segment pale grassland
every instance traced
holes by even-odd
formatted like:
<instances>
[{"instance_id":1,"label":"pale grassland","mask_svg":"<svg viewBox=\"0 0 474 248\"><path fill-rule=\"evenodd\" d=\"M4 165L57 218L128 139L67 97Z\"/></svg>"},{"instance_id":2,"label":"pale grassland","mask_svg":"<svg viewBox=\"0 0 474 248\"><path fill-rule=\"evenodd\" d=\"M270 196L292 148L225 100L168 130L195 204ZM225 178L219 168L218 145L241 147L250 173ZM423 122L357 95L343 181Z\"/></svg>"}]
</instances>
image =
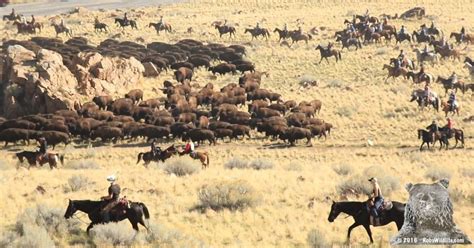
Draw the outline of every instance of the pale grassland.
<instances>
[{"instance_id":1,"label":"pale grassland","mask_svg":"<svg viewBox=\"0 0 474 248\"><path fill-rule=\"evenodd\" d=\"M471 123L463 123L461 119L474 114L473 97L471 92L459 96L462 112L455 120L458 127L464 129L466 136L466 148L447 151L418 152L418 142L415 130L426 126L435 118L444 123L444 114L435 114L431 111L419 112L413 103L408 102L410 93L415 87L407 81L398 79L383 83L386 73L381 67L402 48L408 51L411 57L416 57L408 43L399 46L371 45L358 51L342 52L343 61L336 65L333 59L318 66L319 54L313 49L318 43L327 44L335 31L343 27L343 20L368 8L371 13L395 14L418 5L425 6L429 17L447 34L465 25L469 32L474 32L472 4L468 1L372 1L368 2L354 1L192 1L188 3L130 11L132 18L138 18L140 30L122 32L112 24L112 16L124 14L120 12L89 12L70 15L66 19L76 35L88 38L95 44L108 37L119 36L121 40L167 41L174 42L185 37L210 42L243 44L247 46L249 59L255 62L259 70L269 71L270 77L263 80L263 86L282 94L285 99L306 100L319 99L324 102L320 117L334 124L335 128L327 141L313 140L312 148L301 144L294 148L284 149L271 149L267 145L276 141L253 139L198 148L210 153L210 168L189 176L179 177L166 174L161 163L146 169L140 165L135 165L137 152L149 149L144 146L131 146L125 143L111 147L107 145L91 148L56 148L66 154L66 161L88 160L84 163L74 162L80 168L93 168L78 170L63 168L52 171L48 169L15 170L16 161L11 154L16 148L2 151L3 159L0 181L2 228L8 228L15 223L16 215L29 206L40 202L65 209L68 199L84 199L97 198L105 193L107 186L106 175L117 173L125 195L130 199L145 202L150 208L153 222L175 230L213 247L273 247L302 247L317 236L324 235L326 242L339 246L345 241L346 231L352 220L341 215L334 223L328 223L327 218L331 202L326 197L345 201L338 193L338 186L348 180L359 178L362 185L366 183L367 174L380 174L399 183L390 183L390 200L407 201L407 194L403 186L409 182L429 182L440 175L449 175L455 210L454 220L472 239L474 235L473 214L473 159L472 140L474 129ZM232 212L228 210L202 213L190 210L199 203L198 191L203 185L226 181L244 180L256 190L260 197L259 204L242 211ZM296 19L302 19L305 31L315 27L328 27L307 45L302 43L290 48L280 47L274 34L268 41L250 41L250 37L243 34L243 29L260 21L261 25L272 30L287 21L290 29L296 28ZM434 66L428 65L426 70L436 75L448 76L453 70L463 79L469 81L468 73L461 62L449 60ZM227 169L223 166L234 157L250 162L258 159L272 161L273 168L264 170L244 169ZM225 18L238 25L237 39L219 38L209 23ZM161 14L173 25L176 33L157 36L153 30L145 27L150 21L156 21ZM372 229L376 246L388 247L387 242L396 232L395 224ZM237 81L237 76L210 77L208 72L198 71L196 81L200 86L211 81L218 86ZM169 72L156 79L147 79L142 82L146 98L156 96L152 88L159 88L163 80L173 78ZM92 184L75 192L63 190L68 186L68 179L76 175L86 176ZM310 75L320 81L319 87L300 91L298 83L302 75ZM92 23L95 15L112 27L110 34L97 34L92 31ZM363 228L356 228L352 234L352 243L359 245L368 244L368 238ZM403 23L412 31L428 19L421 21L389 21L398 27ZM15 35L12 27L0 24L5 38L25 39L28 37ZM39 184L47 190L43 196L34 191ZM42 35L53 36L53 31L49 26ZM306 207L313 196L316 200L313 208ZM440 85L435 85L434 89L445 98ZM358 198L349 195L348 200L365 200L363 195ZM466 48L465 53L474 57L471 46ZM193 27L195 33L185 34L188 27ZM351 167L347 175L338 169ZM373 146L368 146L369 139L373 142Z\"/></svg>"}]
</instances>

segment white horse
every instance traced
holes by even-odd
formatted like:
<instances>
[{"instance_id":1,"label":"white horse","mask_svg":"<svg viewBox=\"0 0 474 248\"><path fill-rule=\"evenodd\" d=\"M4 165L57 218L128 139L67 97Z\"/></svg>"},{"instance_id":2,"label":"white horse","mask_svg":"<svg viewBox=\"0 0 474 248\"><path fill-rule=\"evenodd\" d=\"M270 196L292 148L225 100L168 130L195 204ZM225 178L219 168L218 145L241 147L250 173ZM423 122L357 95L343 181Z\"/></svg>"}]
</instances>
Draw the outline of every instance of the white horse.
<instances>
[{"instance_id":1,"label":"white horse","mask_svg":"<svg viewBox=\"0 0 474 248\"><path fill-rule=\"evenodd\" d=\"M467 68L468 68L471 78L471 80L474 80L474 66L469 63L470 62L465 62L465 63L464 67Z\"/></svg>"},{"instance_id":2,"label":"white horse","mask_svg":"<svg viewBox=\"0 0 474 248\"><path fill-rule=\"evenodd\" d=\"M431 52L426 53L422 52L418 49L414 49L417 55L417 61L418 61L420 65L425 61L430 62L433 66L433 64L438 62L439 60L440 59L438 54Z\"/></svg>"}]
</instances>

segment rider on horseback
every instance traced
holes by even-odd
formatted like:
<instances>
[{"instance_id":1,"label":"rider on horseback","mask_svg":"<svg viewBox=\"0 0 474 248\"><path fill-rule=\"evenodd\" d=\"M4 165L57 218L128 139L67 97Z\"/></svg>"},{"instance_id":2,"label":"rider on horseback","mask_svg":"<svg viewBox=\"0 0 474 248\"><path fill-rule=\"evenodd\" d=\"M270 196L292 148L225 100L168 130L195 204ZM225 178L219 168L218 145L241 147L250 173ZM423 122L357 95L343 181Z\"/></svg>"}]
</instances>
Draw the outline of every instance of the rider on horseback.
<instances>
[{"instance_id":1,"label":"rider on horseback","mask_svg":"<svg viewBox=\"0 0 474 248\"><path fill-rule=\"evenodd\" d=\"M37 158L37 161L40 161L44 159L47 153L47 142L45 138L44 137L40 137L38 140L38 141L40 145L38 146L39 150L38 149L39 154Z\"/></svg>"},{"instance_id":2,"label":"rider on horseback","mask_svg":"<svg viewBox=\"0 0 474 248\"><path fill-rule=\"evenodd\" d=\"M370 208L370 212L372 220L371 222L375 225L380 225L380 221L377 217L378 217L378 211L381 207L383 203L384 198L383 198L381 190L377 180L377 178L373 177L368 180L372 183L373 189L370 198L369 202Z\"/></svg>"},{"instance_id":3,"label":"rider on horseback","mask_svg":"<svg viewBox=\"0 0 474 248\"><path fill-rule=\"evenodd\" d=\"M407 31L405 26L403 25L402 24L400 31L399 32L399 36L406 35L406 33Z\"/></svg>"},{"instance_id":4,"label":"rider on horseback","mask_svg":"<svg viewBox=\"0 0 474 248\"><path fill-rule=\"evenodd\" d=\"M287 23L285 23L283 29L283 30L286 34L288 31Z\"/></svg>"},{"instance_id":5,"label":"rider on horseback","mask_svg":"<svg viewBox=\"0 0 474 248\"><path fill-rule=\"evenodd\" d=\"M427 28L425 24L423 24L422 26L421 24L420 36L427 36Z\"/></svg>"},{"instance_id":6,"label":"rider on horseback","mask_svg":"<svg viewBox=\"0 0 474 248\"><path fill-rule=\"evenodd\" d=\"M452 119L448 117L447 119L447 123L444 128L448 131L447 132L448 137L452 137L452 132L454 125L454 123Z\"/></svg>"},{"instance_id":7,"label":"rider on horseback","mask_svg":"<svg viewBox=\"0 0 474 248\"><path fill-rule=\"evenodd\" d=\"M106 203L105 205L100 212L103 222L106 223L110 221L110 210L114 208L118 203L121 190L120 186L114 182L116 181L116 175L112 175L107 177L107 181L111 183L108 189L108 195L106 196L101 197L101 200L105 201Z\"/></svg>"},{"instance_id":8,"label":"rider on horseback","mask_svg":"<svg viewBox=\"0 0 474 248\"><path fill-rule=\"evenodd\" d=\"M253 29L260 31L260 27L259 22L257 22L255 28Z\"/></svg>"},{"instance_id":9,"label":"rider on horseback","mask_svg":"<svg viewBox=\"0 0 474 248\"><path fill-rule=\"evenodd\" d=\"M456 73L454 71L448 79L450 80L450 88L452 89L457 82L458 82L458 78Z\"/></svg>"},{"instance_id":10,"label":"rider on horseback","mask_svg":"<svg viewBox=\"0 0 474 248\"><path fill-rule=\"evenodd\" d=\"M400 53L396 61L395 62L395 68L400 69L405 59L405 53L403 49L402 50L401 48Z\"/></svg>"},{"instance_id":11,"label":"rider on horseback","mask_svg":"<svg viewBox=\"0 0 474 248\"><path fill-rule=\"evenodd\" d=\"M448 103L450 107L450 110L453 111L454 111L454 110L457 105L457 101L456 96L454 90L452 90L449 97Z\"/></svg>"},{"instance_id":12,"label":"rider on horseback","mask_svg":"<svg viewBox=\"0 0 474 248\"><path fill-rule=\"evenodd\" d=\"M424 64L422 64L420 70L420 72L418 74L418 82L421 82L421 79L426 75L425 72ZM428 85L424 86L427 87L428 87Z\"/></svg>"},{"instance_id":13,"label":"rider on horseback","mask_svg":"<svg viewBox=\"0 0 474 248\"><path fill-rule=\"evenodd\" d=\"M35 22L35 18L33 14L31 16L31 21L29 23L30 25L34 25L36 21Z\"/></svg>"},{"instance_id":14,"label":"rider on horseback","mask_svg":"<svg viewBox=\"0 0 474 248\"><path fill-rule=\"evenodd\" d=\"M123 21L124 25L128 25L129 23L128 17L127 16L127 12L125 12L124 15Z\"/></svg>"},{"instance_id":15,"label":"rider on horseback","mask_svg":"<svg viewBox=\"0 0 474 248\"><path fill-rule=\"evenodd\" d=\"M160 27L164 27L165 23L164 24L163 16L160 16L160 20L159 20L158 24Z\"/></svg>"},{"instance_id":16,"label":"rider on horseback","mask_svg":"<svg viewBox=\"0 0 474 248\"><path fill-rule=\"evenodd\" d=\"M424 96L426 104L430 104L431 100L430 102L431 94L431 90L429 86L427 85L429 84L425 85L424 92Z\"/></svg>"},{"instance_id":17,"label":"rider on horseback","mask_svg":"<svg viewBox=\"0 0 474 248\"><path fill-rule=\"evenodd\" d=\"M156 140L154 138L151 143L151 151L153 155L153 157L157 157L156 156L161 153L161 148L155 144Z\"/></svg>"},{"instance_id":18,"label":"rider on horseback","mask_svg":"<svg viewBox=\"0 0 474 248\"><path fill-rule=\"evenodd\" d=\"M430 29L434 30L435 29L435 25L433 20L431 23Z\"/></svg>"},{"instance_id":19,"label":"rider on horseback","mask_svg":"<svg viewBox=\"0 0 474 248\"><path fill-rule=\"evenodd\" d=\"M461 28L460 35L461 33L460 38L460 42L463 42L465 37L465 27L464 26Z\"/></svg>"},{"instance_id":20,"label":"rider on horseback","mask_svg":"<svg viewBox=\"0 0 474 248\"><path fill-rule=\"evenodd\" d=\"M432 136L432 141L434 144L435 138L436 133L439 131L439 125L438 125L436 120L433 120L431 125L430 125L426 128L430 133Z\"/></svg>"},{"instance_id":21,"label":"rider on horseback","mask_svg":"<svg viewBox=\"0 0 474 248\"><path fill-rule=\"evenodd\" d=\"M190 138L189 139L188 137L187 142L185 146L185 148L181 153L181 155L187 154L191 154L190 155L193 159L195 155L195 149L194 144Z\"/></svg>"}]
</instances>

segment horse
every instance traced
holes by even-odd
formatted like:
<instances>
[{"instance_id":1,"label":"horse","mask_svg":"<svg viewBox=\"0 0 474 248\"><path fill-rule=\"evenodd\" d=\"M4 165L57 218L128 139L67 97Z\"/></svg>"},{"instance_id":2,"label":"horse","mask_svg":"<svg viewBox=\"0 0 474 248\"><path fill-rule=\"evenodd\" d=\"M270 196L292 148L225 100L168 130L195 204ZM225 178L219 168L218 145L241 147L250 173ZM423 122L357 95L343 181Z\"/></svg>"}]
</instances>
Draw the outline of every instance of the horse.
<instances>
[{"instance_id":1,"label":"horse","mask_svg":"<svg viewBox=\"0 0 474 248\"><path fill-rule=\"evenodd\" d=\"M123 29L128 26L129 26L133 29L138 29L137 24L135 20L127 20L127 21L121 18L115 18L114 23L117 24Z\"/></svg>"},{"instance_id":2,"label":"horse","mask_svg":"<svg viewBox=\"0 0 474 248\"><path fill-rule=\"evenodd\" d=\"M244 32L245 33L250 33L252 37L252 41L254 38L258 38L258 36L262 36L268 40L268 37L270 37L270 35L269 31L265 28L246 28Z\"/></svg>"},{"instance_id":3,"label":"horse","mask_svg":"<svg viewBox=\"0 0 474 248\"><path fill-rule=\"evenodd\" d=\"M308 41L312 39L312 36L309 34L304 34L297 31L291 31L290 30L289 35L292 41L292 44L297 43L300 41L304 40L307 45L308 43Z\"/></svg>"},{"instance_id":4,"label":"horse","mask_svg":"<svg viewBox=\"0 0 474 248\"><path fill-rule=\"evenodd\" d=\"M434 41L434 37L424 34L416 32L418 31L413 31L412 36L412 38L415 42L415 39L418 43L422 43L425 42L430 43L433 39Z\"/></svg>"},{"instance_id":5,"label":"horse","mask_svg":"<svg viewBox=\"0 0 474 248\"><path fill-rule=\"evenodd\" d=\"M467 68L469 71L469 73L471 77L471 79L474 79L474 65L468 62L465 62L464 64L464 68ZM464 94L464 89L463 92Z\"/></svg>"},{"instance_id":6,"label":"horse","mask_svg":"<svg viewBox=\"0 0 474 248\"><path fill-rule=\"evenodd\" d=\"M435 52L440 54L442 58L454 57L453 58L454 61L457 58L460 62L461 60L461 56L462 54L460 50L456 49L450 49L446 47L434 46L434 50Z\"/></svg>"},{"instance_id":7,"label":"horse","mask_svg":"<svg viewBox=\"0 0 474 248\"><path fill-rule=\"evenodd\" d=\"M151 151L145 152L141 152L138 154L137 163L138 164L139 163L142 158L144 162L145 167L146 166L152 161L156 162L160 161L165 162L165 160L169 159L171 156L177 153L177 151L173 144L171 146L166 149L162 151L158 154L154 156L153 157L153 153Z\"/></svg>"},{"instance_id":8,"label":"horse","mask_svg":"<svg viewBox=\"0 0 474 248\"><path fill-rule=\"evenodd\" d=\"M450 134L447 128L448 127L442 127L438 130L440 130L440 132L445 133L445 135L447 139L446 145L448 148L449 144L449 142L448 144L449 139L454 137L456 142L454 147L452 148L456 148L458 144L459 140L464 148L464 134L463 130L453 128L452 131L451 136ZM454 135L454 136L452 135L453 133Z\"/></svg>"},{"instance_id":9,"label":"horse","mask_svg":"<svg viewBox=\"0 0 474 248\"><path fill-rule=\"evenodd\" d=\"M165 24L159 23L154 23L150 22L148 26L149 27L154 27L158 35L159 35L160 31L164 31L170 33L172 32L172 26L170 24L166 23Z\"/></svg>"},{"instance_id":10,"label":"horse","mask_svg":"<svg viewBox=\"0 0 474 248\"><path fill-rule=\"evenodd\" d=\"M418 90L414 90L412 93L410 102L416 101L421 110L423 110L424 107L427 106L425 93L423 90L419 89ZM436 92L431 91L430 99L432 100L428 103L428 105L431 104L436 112L440 112L439 111L440 100Z\"/></svg>"},{"instance_id":11,"label":"horse","mask_svg":"<svg viewBox=\"0 0 474 248\"><path fill-rule=\"evenodd\" d=\"M193 159L199 159L201 163L202 167L202 169L207 169L205 168L209 167L209 157L208 152L201 152L195 151L194 153L190 153L190 157ZM181 156L187 154L182 152L178 154Z\"/></svg>"},{"instance_id":12,"label":"horse","mask_svg":"<svg viewBox=\"0 0 474 248\"><path fill-rule=\"evenodd\" d=\"M22 17L22 15L20 14L15 15L9 14L7 15L3 15L2 20L5 21L21 21Z\"/></svg>"},{"instance_id":13,"label":"horse","mask_svg":"<svg viewBox=\"0 0 474 248\"><path fill-rule=\"evenodd\" d=\"M53 26L55 30L56 34L56 36L57 36L62 33L65 33L66 35L71 37L72 35L72 30L70 28L60 24L52 23L51 26Z\"/></svg>"},{"instance_id":14,"label":"horse","mask_svg":"<svg viewBox=\"0 0 474 248\"><path fill-rule=\"evenodd\" d=\"M407 69L402 67L398 68L390 66L391 65L384 64L383 69L383 70L386 69L388 70L388 75L386 79L385 80L386 83L390 77L393 77L395 79L396 77L403 76L406 80L406 74L407 76L408 71Z\"/></svg>"},{"instance_id":15,"label":"horse","mask_svg":"<svg viewBox=\"0 0 474 248\"><path fill-rule=\"evenodd\" d=\"M434 82L434 76L428 73L424 73L422 77L420 77L420 72L416 73L412 71L410 71L407 73L407 77L408 79L412 78L414 84L418 84L424 82L425 82L428 84L430 84Z\"/></svg>"},{"instance_id":16,"label":"horse","mask_svg":"<svg viewBox=\"0 0 474 248\"><path fill-rule=\"evenodd\" d=\"M218 31L220 35L220 37L221 39L223 34L229 33L229 38L232 38L233 35L235 39L235 35L236 31L235 27L224 25L226 26L222 26L218 24L215 24L215 27Z\"/></svg>"},{"instance_id":17,"label":"horse","mask_svg":"<svg viewBox=\"0 0 474 248\"><path fill-rule=\"evenodd\" d=\"M435 62L436 64L439 60L439 56L435 53L429 52L428 53L422 52L417 48L412 51L416 52L417 56L417 61L418 61L420 65L425 61L431 62L432 66Z\"/></svg>"},{"instance_id":18,"label":"horse","mask_svg":"<svg viewBox=\"0 0 474 248\"><path fill-rule=\"evenodd\" d=\"M423 149L424 144L427 144L428 149L430 149L430 143L434 144L432 145L434 146L437 140L440 144L440 149L442 149L443 145L443 143L446 147L447 150L448 146L448 140L447 136L443 133L439 132L435 132L434 139L433 138L433 134L428 131L423 129L419 129L417 130L418 134L418 139L422 139L422 143L420 146L419 150L422 151Z\"/></svg>"},{"instance_id":19,"label":"horse","mask_svg":"<svg viewBox=\"0 0 474 248\"><path fill-rule=\"evenodd\" d=\"M401 43L406 40L410 42L411 43L412 41L411 36L409 34L403 33L399 33L395 35L396 40L396 44Z\"/></svg>"},{"instance_id":20,"label":"horse","mask_svg":"<svg viewBox=\"0 0 474 248\"><path fill-rule=\"evenodd\" d=\"M273 32L276 33L274 32L278 32L279 36L279 41L283 40L282 39L284 40L288 38L290 38L289 33L287 30L282 30L278 28L275 28Z\"/></svg>"},{"instance_id":21,"label":"horse","mask_svg":"<svg viewBox=\"0 0 474 248\"><path fill-rule=\"evenodd\" d=\"M12 24L17 26L17 32L20 34L35 34L36 32L36 30L34 26L24 23L16 21Z\"/></svg>"},{"instance_id":22,"label":"horse","mask_svg":"<svg viewBox=\"0 0 474 248\"><path fill-rule=\"evenodd\" d=\"M320 51L321 58L319 62L319 64L321 63L323 59L327 59L326 60L329 65L329 60L326 58L334 56L336 58L336 62L337 62L342 59L340 51L334 49L330 49L324 48L320 45L318 45L315 49Z\"/></svg>"},{"instance_id":23,"label":"horse","mask_svg":"<svg viewBox=\"0 0 474 248\"><path fill-rule=\"evenodd\" d=\"M450 34L450 38L453 38L453 36L458 44L459 44L463 42L470 43L474 43L474 35L471 36L470 34L465 34L463 39L462 40L462 35L461 33L451 32Z\"/></svg>"},{"instance_id":24,"label":"horse","mask_svg":"<svg viewBox=\"0 0 474 248\"><path fill-rule=\"evenodd\" d=\"M336 38L336 42L339 41L341 41L342 45L342 51L345 47L346 48L349 50L350 45L351 46L355 46L356 50L363 47L362 46L360 40L355 38L343 37L339 36Z\"/></svg>"},{"instance_id":25,"label":"horse","mask_svg":"<svg viewBox=\"0 0 474 248\"><path fill-rule=\"evenodd\" d=\"M99 22L95 22L97 23L94 23L94 28L96 32L101 31L107 32L109 31L108 29L108 25L104 23Z\"/></svg>"},{"instance_id":26,"label":"horse","mask_svg":"<svg viewBox=\"0 0 474 248\"><path fill-rule=\"evenodd\" d=\"M402 61L400 66L403 68L408 68L406 69L414 70L415 68L415 63L411 60L407 58L404 58L403 61ZM391 58L390 61L390 65L395 64L398 59L396 58Z\"/></svg>"},{"instance_id":27,"label":"horse","mask_svg":"<svg viewBox=\"0 0 474 248\"><path fill-rule=\"evenodd\" d=\"M459 115L460 107L459 105L455 105L453 108L450 103L449 105L448 103L443 101L441 104L442 108L442 109L445 113L445 117L447 117L449 112L452 112L454 116L456 113L458 117Z\"/></svg>"},{"instance_id":28,"label":"horse","mask_svg":"<svg viewBox=\"0 0 474 248\"><path fill-rule=\"evenodd\" d=\"M359 15L355 15L355 18L360 20L360 23L365 23L367 21L371 23L379 23L379 19L377 17L373 16L367 16Z\"/></svg>"},{"instance_id":29,"label":"horse","mask_svg":"<svg viewBox=\"0 0 474 248\"><path fill-rule=\"evenodd\" d=\"M372 234L370 228L370 215L368 210L367 201L361 202L352 201L348 202L337 202L333 201L330 212L328 218L328 222L333 222L338 216L341 212L353 217L354 222L348 229L347 238L349 243L351 231L356 227L361 225L365 228L370 239L370 242L373 243ZM403 225L404 219L405 206L406 204L394 201L392 201L393 207L389 210L385 210L381 212L380 226L386 225L392 222L395 222L399 231Z\"/></svg>"},{"instance_id":30,"label":"horse","mask_svg":"<svg viewBox=\"0 0 474 248\"><path fill-rule=\"evenodd\" d=\"M443 84L443 86L445 90L445 95L447 95L448 90L455 90L456 93L459 88L462 92L464 92L465 89L464 84L463 82L459 81L453 84L452 85L452 81L450 78L446 78L439 76L438 76L435 82Z\"/></svg>"},{"instance_id":31,"label":"horse","mask_svg":"<svg viewBox=\"0 0 474 248\"><path fill-rule=\"evenodd\" d=\"M102 201L80 200L70 200L64 216L67 219L73 217L76 212L80 211L88 214L89 219L91 222L87 228L87 233L88 235L90 230L95 224L105 223L100 213L106 202ZM134 230L139 231L138 222L148 230L148 228L145 223L144 217L149 220L150 216L148 209L144 203L138 202L129 202L129 208L125 209L125 213L123 214L111 212L110 215L110 222L119 222L123 220L128 219L132 225Z\"/></svg>"},{"instance_id":32,"label":"horse","mask_svg":"<svg viewBox=\"0 0 474 248\"><path fill-rule=\"evenodd\" d=\"M49 164L51 170L52 169L56 167L58 169L57 164L59 160L63 165L64 163L64 155L60 155L55 153L50 152L41 158L40 157L41 153L38 151L24 151L16 153L16 156L22 164L25 158L29 164L28 169L32 166L36 166L38 162L40 166L42 166L47 163Z\"/></svg>"}]
</instances>

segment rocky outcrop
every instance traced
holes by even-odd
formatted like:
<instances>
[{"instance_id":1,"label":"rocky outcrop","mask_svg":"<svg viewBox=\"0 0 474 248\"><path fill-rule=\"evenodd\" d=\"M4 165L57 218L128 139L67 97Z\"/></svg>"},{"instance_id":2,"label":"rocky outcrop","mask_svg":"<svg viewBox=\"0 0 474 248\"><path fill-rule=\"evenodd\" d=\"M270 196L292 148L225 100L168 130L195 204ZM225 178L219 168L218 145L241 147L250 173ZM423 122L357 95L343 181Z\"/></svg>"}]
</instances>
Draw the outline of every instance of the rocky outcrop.
<instances>
[{"instance_id":1,"label":"rocky outcrop","mask_svg":"<svg viewBox=\"0 0 474 248\"><path fill-rule=\"evenodd\" d=\"M61 54L47 49L41 49L35 53L19 45L11 45L6 50L0 60L0 75L2 79L3 101L3 115L9 118L14 118L27 114L50 113L63 109L74 109L75 104L91 98L96 95L114 95L137 84L141 79L145 70L142 64L134 58L117 58L105 57L97 53L81 53L72 61L73 65L66 67Z\"/></svg>"}]
</instances>

